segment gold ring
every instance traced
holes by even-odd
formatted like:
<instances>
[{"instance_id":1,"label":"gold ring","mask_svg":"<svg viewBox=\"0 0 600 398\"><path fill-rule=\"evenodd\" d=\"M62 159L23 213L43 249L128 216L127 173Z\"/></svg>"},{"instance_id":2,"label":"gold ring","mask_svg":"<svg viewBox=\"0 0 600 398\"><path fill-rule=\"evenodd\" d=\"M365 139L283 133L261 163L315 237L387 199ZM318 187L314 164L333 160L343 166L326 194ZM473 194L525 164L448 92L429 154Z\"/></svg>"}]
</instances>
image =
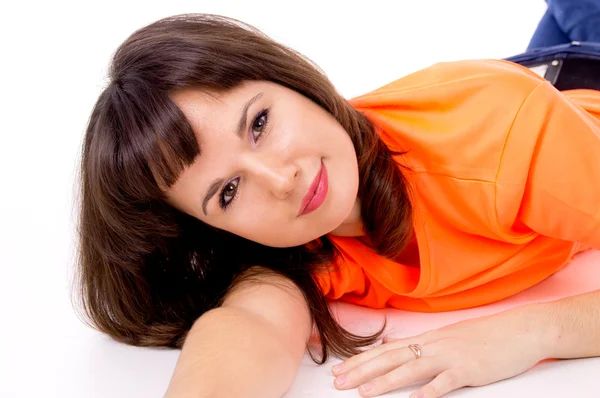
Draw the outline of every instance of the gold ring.
<instances>
[{"instance_id":1,"label":"gold ring","mask_svg":"<svg viewBox=\"0 0 600 398\"><path fill-rule=\"evenodd\" d=\"M422 358L421 357L421 346L417 344L411 344L407 346L415 355L416 359Z\"/></svg>"}]
</instances>

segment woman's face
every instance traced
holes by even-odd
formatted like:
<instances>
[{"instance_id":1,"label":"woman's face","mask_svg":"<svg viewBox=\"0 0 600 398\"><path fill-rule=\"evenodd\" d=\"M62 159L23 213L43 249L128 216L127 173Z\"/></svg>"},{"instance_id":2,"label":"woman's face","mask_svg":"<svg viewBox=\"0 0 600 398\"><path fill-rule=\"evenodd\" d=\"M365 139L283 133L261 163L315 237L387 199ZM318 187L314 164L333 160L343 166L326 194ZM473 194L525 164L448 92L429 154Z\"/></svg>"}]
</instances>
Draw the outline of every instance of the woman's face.
<instances>
[{"instance_id":1,"label":"woman's face","mask_svg":"<svg viewBox=\"0 0 600 398\"><path fill-rule=\"evenodd\" d=\"M326 111L299 93L274 83L262 81L249 81L225 93L211 95L194 89L187 89L173 93L172 98L186 116L194 130L201 147L201 153L193 164L184 170L179 179L167 192L169 203L188 214L208 224L262 244L275 247L288 247L304 244L337 229L348 219L357 202L358 176L357 158L350 137L341 125Z\"/></svg>"}]
</instances>

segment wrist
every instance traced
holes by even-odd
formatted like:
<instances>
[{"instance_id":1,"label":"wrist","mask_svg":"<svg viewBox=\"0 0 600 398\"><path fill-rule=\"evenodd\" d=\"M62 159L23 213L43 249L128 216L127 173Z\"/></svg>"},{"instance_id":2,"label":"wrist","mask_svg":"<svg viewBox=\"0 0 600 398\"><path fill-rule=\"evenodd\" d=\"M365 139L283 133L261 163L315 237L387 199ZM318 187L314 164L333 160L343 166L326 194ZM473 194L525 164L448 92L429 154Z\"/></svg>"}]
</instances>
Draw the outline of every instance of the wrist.
<instances>
[{"instance_id":1,"label":"wrist","mask_svg":"<svg viewBox=\"0 0 600 398\"><path fill-rule=\"evenodd\" d=\"M532 340L538 349L539 360L542 360L556 357L557 344L560 339L560 326L557 320L556 312L552 302L546 303L536 303L527 305L523 307L525 319L527 320L527 327L532 334Z\"/></svg>"}]
</instances>

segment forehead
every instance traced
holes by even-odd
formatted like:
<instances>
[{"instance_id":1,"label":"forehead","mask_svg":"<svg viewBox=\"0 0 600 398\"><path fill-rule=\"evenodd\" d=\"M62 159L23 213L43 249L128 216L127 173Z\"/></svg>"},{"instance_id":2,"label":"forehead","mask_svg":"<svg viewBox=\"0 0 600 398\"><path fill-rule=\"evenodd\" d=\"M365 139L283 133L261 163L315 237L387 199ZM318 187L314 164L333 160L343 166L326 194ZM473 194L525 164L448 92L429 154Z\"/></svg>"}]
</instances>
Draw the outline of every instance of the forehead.
<instances>
[{"instance_id":1,"label":"forehead","mask_svg":"<svg viewBox=\"0 0 600 398\"><path fill-rule=\"evenodd\" d=\"M201 127L210 122L212 116L218 113L226 112L228 108L232 107L232 103L238 95L227 93L222 93L210 92L199 89L187 88L176 92L171 95L173 101L183 113L196 132Z\"/></svg>"},{"instance_id":2,"label":"forehead","mask_svg":"<svg viewBox=\"0 0 600 398\"><path fill-rule=\"evenodd\" d=\"M218 91L195 88L187 88L175 91L170 96L177 106L181 109L188 119L201 120L208 121L212 115L220 113L239 113L248 99L260 92L267 94L271 94L279 89L279 86L275 83L263 81L246 81L232 89L225 91Z\"/></svg>"}]
</instances>

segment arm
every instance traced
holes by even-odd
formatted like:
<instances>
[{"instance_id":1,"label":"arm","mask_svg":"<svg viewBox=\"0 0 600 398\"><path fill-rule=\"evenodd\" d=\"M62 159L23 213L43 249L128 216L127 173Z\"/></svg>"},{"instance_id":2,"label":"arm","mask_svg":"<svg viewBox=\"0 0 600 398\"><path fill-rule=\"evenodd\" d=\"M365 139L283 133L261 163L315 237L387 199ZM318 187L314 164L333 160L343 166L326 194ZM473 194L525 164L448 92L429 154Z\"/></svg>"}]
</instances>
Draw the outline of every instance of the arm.
<instances>
[{"instance_id":1,"label":"arm","mask_svg":"<svg viewBox=\"0 0 600 398\"><path fill-rule=\"evenodd\" d=\"M292 282L281 277L267 276L264 283L251 285L243 283L227 296L222 306L206 313L197 320L191 329L185 342L165 398L236 397L281 397L289 388L293 381L304 354L311 330L311 319L302 293Z\"/></svg>"},{"instance_id":2,"label":"arm","mask_svg":"<svg viewBox=\"0 0 600 398\"><path fill-rule=\"evenodd\" d=\"M539 319L538 325L545 348L543 358L579 358L600 356L600 290L592 292L565 298L552 302L528 305L528 315Z\"/></svg>"},{"instance_id":3,"label":"arm","mask_svg":"<svg viewBox=\"0 0 600 398\"><path fill-rule=\"evenodd\" d=\"M600 291L597 291L552 302L526 305L492 315L466 320L418 335L401 339L385 337L383 344L344 361L341 370L331 370L337 378L334 384L338 389L352 389L368 383L372 387L365 391L362 386L359 391L363 397L372 397L434 377L410 397L417 397L420 392L426 398L437 398L465 386L481 386L512 377L528 370L541 360L548 358L572 358L600 356ZM406 347L410 344L420 344L422 359L414 360L416 355ZM346 376L343 385L339 381L341 376Z\"/></svg>"}]
</instances>

